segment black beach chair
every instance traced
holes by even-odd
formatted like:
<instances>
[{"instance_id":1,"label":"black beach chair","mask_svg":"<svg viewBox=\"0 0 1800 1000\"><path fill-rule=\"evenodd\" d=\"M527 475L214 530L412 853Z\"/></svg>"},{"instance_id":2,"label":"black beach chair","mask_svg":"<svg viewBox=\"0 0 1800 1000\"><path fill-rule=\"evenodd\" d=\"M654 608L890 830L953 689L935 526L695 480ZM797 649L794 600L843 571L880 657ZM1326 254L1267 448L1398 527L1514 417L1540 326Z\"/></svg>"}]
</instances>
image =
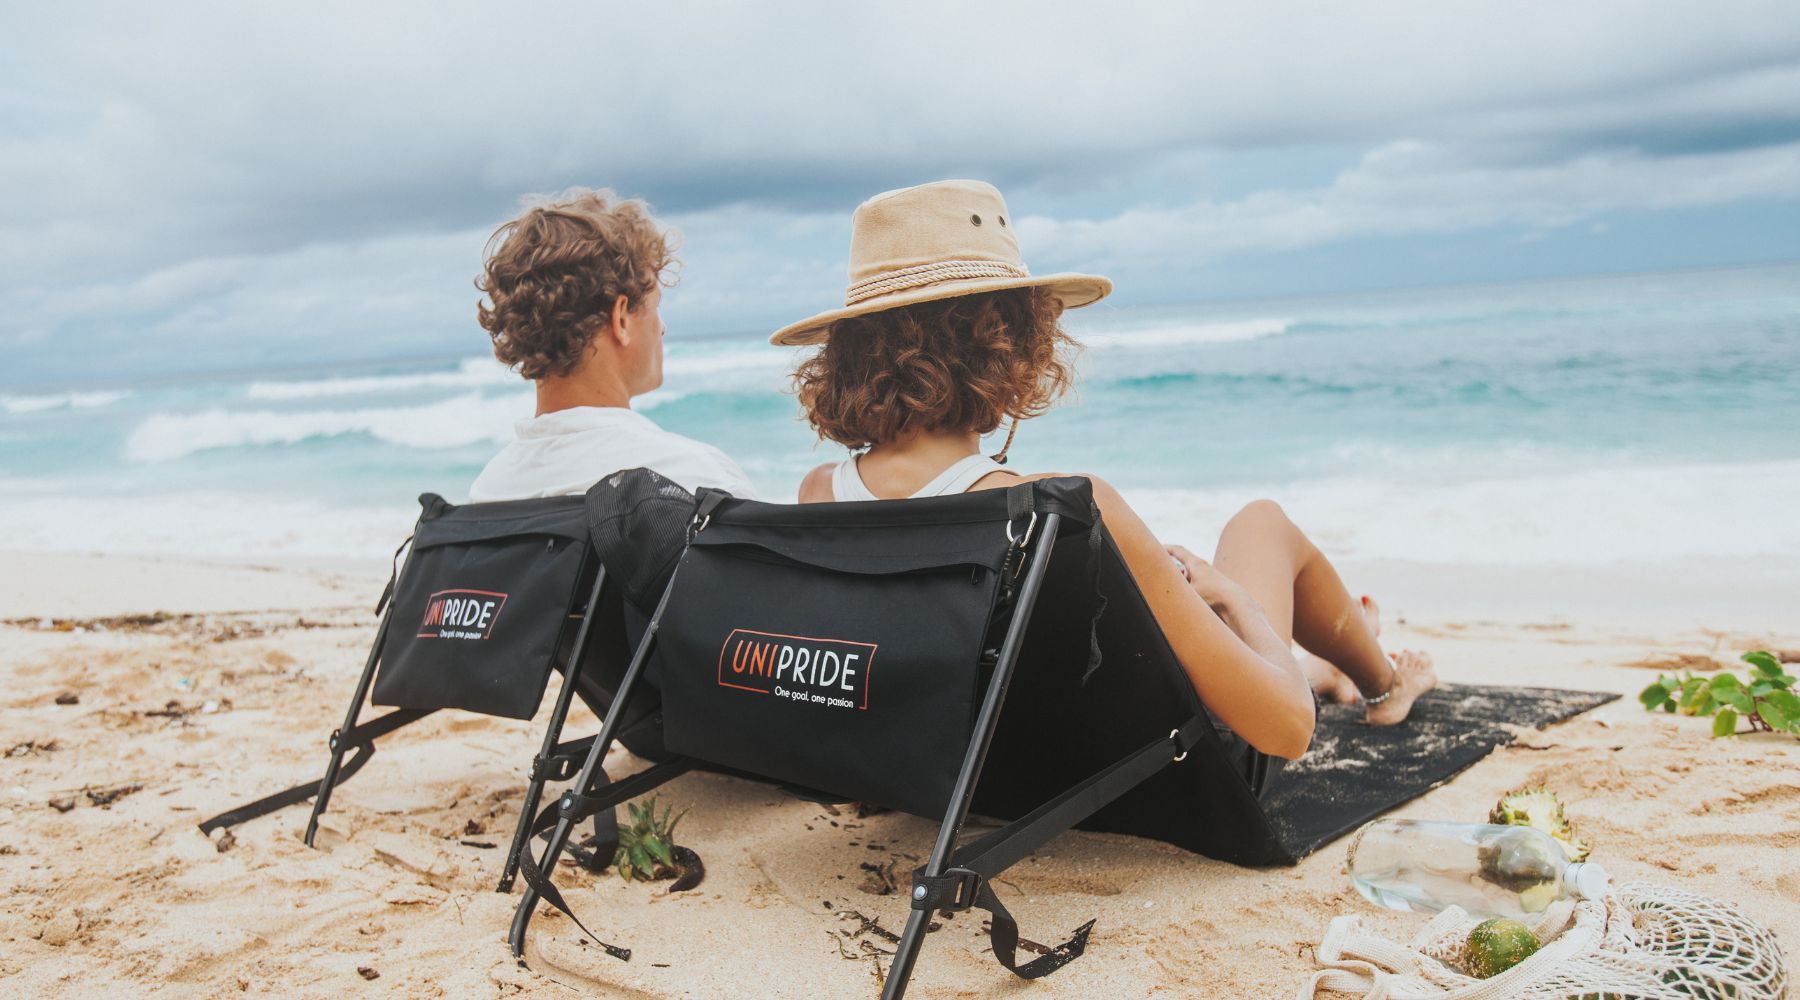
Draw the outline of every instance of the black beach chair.
<instances>
[{"instance_id":1,"label":"black beach chair","mask_svg":"<svg viewBox=\"0 0 1800 1000\"><path fill-rule=\"evenodd\" d=\"M313 798L304 838L310 847L334 791L368 763L380 738L445 708L523 720L536 714L553 668L565 674L537 755L533 758L519 821L503 869L498 890L509 891L546 783L569 780L596 738L561 742L562 730L574 697L579 696L598 714L606 714L633 647L627 633L646 618L625 597L628 581L610 578L591 542L588 501L580 496L460 505L426 493L403 565L398 566L376 608L381 622L341 726L328 737L329 757L323 776L208 819L200 827L206 834ZM643 691L616 728L622 741L642 756L661 756L654 691ZM651 473L641 473L671 509L667 563L678 553L692 495ZM365 701L395 709L368 721L359 721ZM612 813L595 815L596 838L607 840ZM634 560L634 572L659 572L652 559Z\"/></svg>"},{"instance_id":2,"label":"black beach chair","mask_svg":"<svg viewBox=\"0 0 1800 1000\"><path fill-rule=\"evenodd\" d=\"M1026 963L1017 962L1018 928L992 885L999 874L1072 825L1148 836L1247 865L1292 862L1256 804L1267 761L1213 723L1195 694L1102 525L1086 479L1055 479L944 498L796 506L755 503L704 490L695 503L687 546L574 784L536 818L532 828L552 833L541 858L523 858L524 891L509 938L516 956L540 898L574 917L550 878L574 825L696 765L814 789L942 820L928 860L913 876L909 919L885 981L884 997L903 996L933 911L988 910L994 955L1024 979L1046 975L1082 954L1092 920L1062 945ZM651 675L660 689L667 749L678 757L610 785L600 762ZM959 848L955 842L970 810L1013 821ZM630 951L600 942L618 958Z\"/></svg>"}]
</instances>

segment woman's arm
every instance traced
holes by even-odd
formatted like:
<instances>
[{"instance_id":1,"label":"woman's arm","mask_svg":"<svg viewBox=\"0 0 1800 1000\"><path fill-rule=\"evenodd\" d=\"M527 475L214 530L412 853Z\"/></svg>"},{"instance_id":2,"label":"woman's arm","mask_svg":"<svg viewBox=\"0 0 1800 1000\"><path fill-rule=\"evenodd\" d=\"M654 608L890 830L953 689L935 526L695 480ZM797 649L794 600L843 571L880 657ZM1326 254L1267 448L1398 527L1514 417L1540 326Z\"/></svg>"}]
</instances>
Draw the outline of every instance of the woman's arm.
<instances>
[{"instance_id":1,"label":"woman's arm","mask_svg":"<svg viewBox=\"0 0 1800 1000\"><path fill-rule=\"evenodd\" d=\"M1286 643L1270 628L1259 606L1246 592L1203 562L1190 567L1195 582L1186 580L1161 543L1115 489L1098 477L1089 476L1102 516L1137 583L1201 700L1226 724L1259 751L1291 759L1302 755L1310 743L1315 723L1315 706L1309 685Z\"/></svg>"}]
</instances>

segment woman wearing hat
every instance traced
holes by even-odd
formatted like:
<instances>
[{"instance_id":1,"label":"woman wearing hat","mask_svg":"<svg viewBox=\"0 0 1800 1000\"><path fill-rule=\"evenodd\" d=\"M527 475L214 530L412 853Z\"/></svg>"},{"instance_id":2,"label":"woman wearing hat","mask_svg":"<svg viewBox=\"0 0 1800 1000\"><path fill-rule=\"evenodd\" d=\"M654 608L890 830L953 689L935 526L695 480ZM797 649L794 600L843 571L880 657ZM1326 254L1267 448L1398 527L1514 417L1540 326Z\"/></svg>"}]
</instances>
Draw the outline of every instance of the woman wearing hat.
<instances>
[{"instance_id":1,"label":"woman wearing hat","mask_svg":"<svg viewBox=\"0 0 1800 1000\"><path fill-rule=\"evenodd\" d=\"M825 345L800 363L794 378L805 415L819 434L861 453L814 470L800 485L801 502L888 499L998 488L1059 473L1021 474L1001 467L1019 420L1043 413L1073 378L1064 354L1074 343L1059 325L1061 311L1093 303L1112 291L1108 278L1076 274L1032 276L1023 264L1009 214L997 189L977 181L944 181L877 195L855 210L846 306L781 329L771 339L776 345ZM1096 500L1115 541L1203 702L1257 752L1292 759L1306 751L1314 728L1315 693L1346 702L1360 696L1373 725L1397 724L1436 679L1428 657L1417 653L1383 654L1374 603L1351 597L1329 562L1272 501L1250 503L1226 524L1211 564L1177 546L1165 547L1113 487L1091 475ZM979 439L1012 419L1006 445L994 459L979 453ZM1313 654L1298 662L1290 650L1295 642Z\"/></svg>"}]
</instances>

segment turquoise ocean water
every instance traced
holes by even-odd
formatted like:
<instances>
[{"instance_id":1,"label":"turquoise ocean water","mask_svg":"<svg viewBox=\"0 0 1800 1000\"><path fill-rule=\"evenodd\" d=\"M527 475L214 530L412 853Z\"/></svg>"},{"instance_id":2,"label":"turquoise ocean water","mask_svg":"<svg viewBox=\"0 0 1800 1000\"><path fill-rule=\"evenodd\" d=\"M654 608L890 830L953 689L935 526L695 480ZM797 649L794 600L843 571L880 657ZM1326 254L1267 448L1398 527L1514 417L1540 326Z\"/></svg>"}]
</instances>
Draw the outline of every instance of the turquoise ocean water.
<instances>
[{"instance_id":1,"label":"turquoise ocean water","mask_svg":"<svg viewBox=\"0 0 1800 1000\"><path fill-rule=\"evenodd\" d=\"M1800 556L1800 265L1341 296L1082 310L1067 321L1084 345L1077 393L1051 414L1023 426L1014 449L1015 468L1096 471L1123 488L1164 535L1205 545L1234 508L1255 496L1275 496L1335 554L1478 565L1658 565L1689 558L1787 560ZM0 510L7 548L179 553L215 557L380 557L408 527L422 490L456 498L531 405L530 388L483 354L486 339L472 326L446 337L447 356L428 362L264 372L130 385L44 387L0 395ZM639 402L666 428L714 443L737 458L767 498L789 498L804 471L843 452L815 442L783 387L795 355L747 335L668 341L665 388Z\"/></svg>"}]
</instances>

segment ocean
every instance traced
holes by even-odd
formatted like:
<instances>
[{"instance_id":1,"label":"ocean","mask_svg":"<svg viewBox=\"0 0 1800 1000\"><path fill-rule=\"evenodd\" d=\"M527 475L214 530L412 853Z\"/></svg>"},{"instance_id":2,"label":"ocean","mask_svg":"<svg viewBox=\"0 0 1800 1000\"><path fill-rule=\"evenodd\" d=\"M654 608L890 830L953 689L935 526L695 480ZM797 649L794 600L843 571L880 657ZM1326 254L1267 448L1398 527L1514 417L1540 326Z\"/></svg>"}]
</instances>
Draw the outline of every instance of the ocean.
<instances>
[{"instance_id":1,"label":"ocean","mask_svg":"<svg viewBox=\"0 0 1800 1000\"><path fill-rule=\"evenodd\" d=\"M1254 497L1275 497L1333 556L1467 565L1671 568L1691 560L1800 565L1800 264L1351 295L1079 310L1066 323L1084 345L1077 391L1052 413L1023 425L1013 450L1015 469L1096 472L1118 485L1165 538L1205 550L1234 509ZM127 384L7 389L0 397L0 546L13 549L159 553L228 558L383 559L406 533L422 491L462 500L467 484L532 406L530 387L490 358L474 325L452 338L467 352L429 361L283 370ZM785 388L796 352L765 346L762 333L668 340L665 387L637 402L661 426L715 444L737 458L766 498L790 499L803 472L844 452L814 439Z\"/></svg>"}]
</instances>

